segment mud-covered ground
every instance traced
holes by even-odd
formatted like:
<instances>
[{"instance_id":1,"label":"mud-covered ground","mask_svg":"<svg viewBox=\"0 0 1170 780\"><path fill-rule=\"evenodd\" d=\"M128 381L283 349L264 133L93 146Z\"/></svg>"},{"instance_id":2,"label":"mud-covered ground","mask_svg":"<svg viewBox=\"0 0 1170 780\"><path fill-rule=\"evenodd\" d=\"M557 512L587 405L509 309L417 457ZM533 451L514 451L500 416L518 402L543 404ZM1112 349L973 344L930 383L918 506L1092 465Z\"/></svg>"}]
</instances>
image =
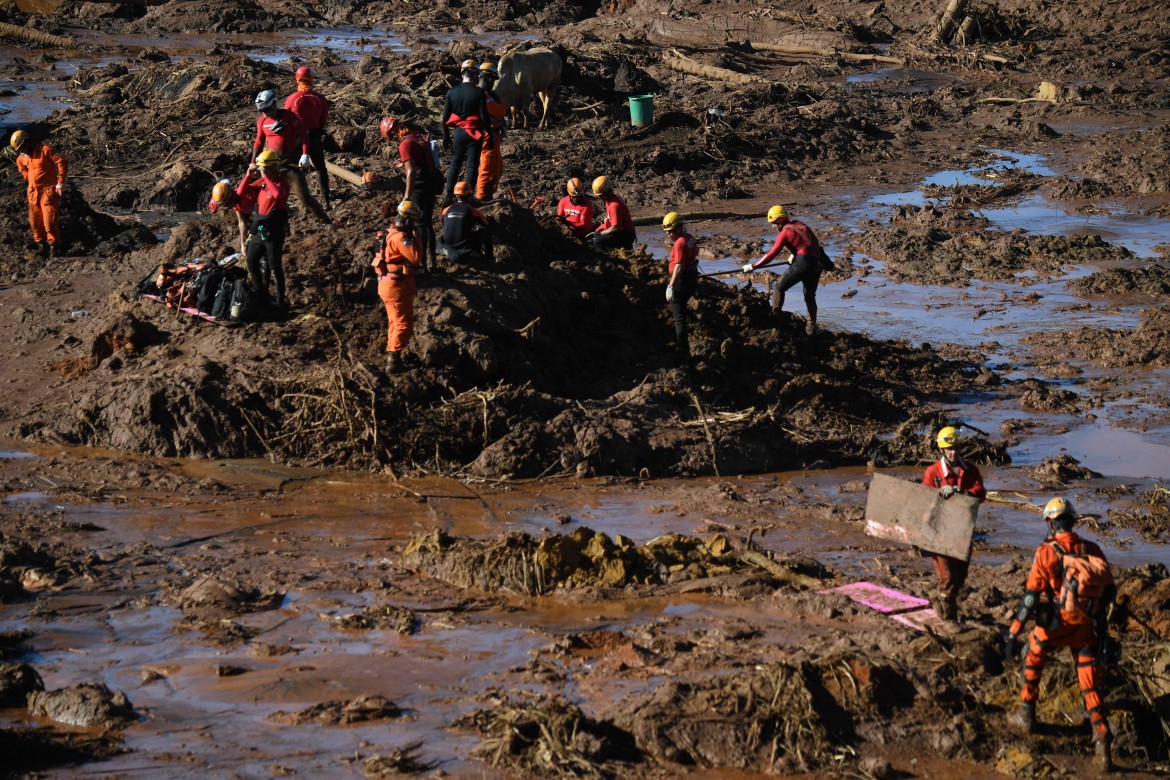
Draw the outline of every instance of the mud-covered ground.
<instances>
[{"instance_id":1,"label":"mud-covered ground","mask_svg":"<svg viewBox=\"0 0 1170 780\"><path fill-rule=\"evenodd\" d=\"M1005 228L1004 212L1050 202L1089 221L1110 214L1156 221L1170 215L1170 133L1166 129L1170 24L1157 3L980 4L976 42L946 47L932 40L938 7L918 2L788 4L405 2L233 3L175 0L155 6L66 3L54 17L0 8L0 19L79 38L85 50L20 48L0 66L18 101L29 83L65 92L70 106L26 128L63 150L72 165L61 218L68 254L48 265L26 253L25 193L9 161L0 194L0 340L5 348L0 437L40 458L5 458L0 524L0 651L16 664L38 652L50 663L0 672L0 688L29 713L0 735L23 757L19 772L111 756L117 771L180 773L237 762L246 776L496 771L528 776L659 776L735 769L774 774L1081 776L1089 750L1068 665L1052 665L1038 739L1013 739L1001 726L1016 680L994 653L1038 535L1021 505L986 506L963 629L940 636L915 632L809 588L863 578L926 595L929 571L920 559L862 536L863 474L734 481L740 474L863 466L920 468L932 458L931 431L975 416L966 449L1006 495L1073 490L1092 514L1086 527L1125 568L1123 591L1134 607L1115 621L1128 655L1110 675L1121 765L1142 774L1168 767L1166 585L1166 496L1156 463L1166 446L1131 447L1121 471L1095 474L1044 443L1065 431L1113 425L1163 438L1169 420L1166 243L1136 254L1125 230ZM402 190L394 152L376 133L380 116L410 117L433 131L459 59L494 60L508 43L540 39L562 53L566 72L550 129L509 133L501 198L485 205L497 247L493 266L445 266L420 280L417 330L403 374L383 371L385 317L368 268L370 246ZM235 240L235 224L204 212L213 181L242 175L253 139L257 91L288 92L296 65L311 64L331 101L330 161L383 177L372 194L334 178L333 227L295 210L286 255L292 309L237 328L214 326L134 295L136 284L158 265L211 256ZM777 318L757 277L705 278L691 307L691 367L675 359L658 222L665 211L731 216L694 221L707 271L760 254L771 234L759 215L777 201L807 220L832 248L838 269L822 278L820 332L806 337L798 289ZM551 218L567 177L609 174L636 214L643 249L607 258L579 246ZM881 297L892 286L920 287L925 318L874 332L834 321L835 299L853 301L882 326ZM653 92L656 122L630 128L626 98ZM969 323L1017 317L982 342L952 328L970 313ZM743 559L754 543L786 562L781 572ZM915 188L921 197L887 209L866 199ZM1040 156L1056 170L1005 164L1003 151ZM267 459L240 465L191 465L185 458ZM838 50L847 56L781 53L774 46ZM1038 466L1005 470L1012 450ZM938 170L974 173L933 182Z\"/></svg>"}]
</instances>

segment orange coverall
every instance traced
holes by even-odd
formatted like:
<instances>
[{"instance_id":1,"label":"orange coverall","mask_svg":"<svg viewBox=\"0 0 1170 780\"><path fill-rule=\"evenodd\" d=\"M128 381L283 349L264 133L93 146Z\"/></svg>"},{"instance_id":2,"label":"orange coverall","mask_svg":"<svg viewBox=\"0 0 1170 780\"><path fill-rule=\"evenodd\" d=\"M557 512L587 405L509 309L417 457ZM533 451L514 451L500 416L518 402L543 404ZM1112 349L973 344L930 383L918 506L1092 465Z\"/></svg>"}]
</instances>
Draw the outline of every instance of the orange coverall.
<instances>
[{"instance_id":1,"label":"orange coverall","mask_svg":"<svg viewBox=\"0 0 1170 780\"><path fill-rule=\"evenodd\" d=\"M1079 684L1095 736L1101 738L1110 733L1098 687L1103 680L1097 664L1099 641L1092 619L1081 612L1061 610L1059 626L1054 629L1036 624L1029 634L1024 664L1024 681L1020 697L1025 703L1037 700L1042 672L1053 649L1068 647L1073 655ZM1037 548L1025 588L1047 596L1051 603L1062 588L1062 556L1047 542ZM1105 557L1097 544L1080 539L1073 531L1057 533L1054 541L1066 552ZM1017 618L1008 629L1013 638L1021 633L1022 625Z\"/></svg>"},{"instance_id":2,"label":"orange coverall","mask_svg":"<svg viewBox=\"0 0 1170 780\"><path fill-rule=\"evenodd\" d=\"M505 117L508 111L507 107L491 90L485 90L487 111L490 125L488 137L485 141L481 152L476 197L481 201L489 199L494 195L501 179L503 170L502 139Z\"/></svg>"},{"instance_id":3,"label":"orange coverall","mask_svg":"<svg viewBox=\"0 0 1170 780\"><path fill-rule=\"evenodd\" d=\"M414 313L414 299L416 292L415 274L422 261L424 244L411 233L405 233L397 226L392 226L389 230L382 250L375 258L372 264L378 276L378 293L385 306L388 319L387 352L398 353L405 349L413 333Z\"/></svg>"},{"instance_id":4,"label":"orange coverall","mask_svg":"<svg viewBox=\"0 0 1170 780\"><path fill-rule=\"evenodd\" d=\"M56 246L60 241L58 222L58 205L60 197L55 187L64 184L67 171L67 161L48 145L40 144L29 153L22 153L17 156L17 168L27 184L28 208L29 219L34 242Z\"/></svg>"}]
</instances>

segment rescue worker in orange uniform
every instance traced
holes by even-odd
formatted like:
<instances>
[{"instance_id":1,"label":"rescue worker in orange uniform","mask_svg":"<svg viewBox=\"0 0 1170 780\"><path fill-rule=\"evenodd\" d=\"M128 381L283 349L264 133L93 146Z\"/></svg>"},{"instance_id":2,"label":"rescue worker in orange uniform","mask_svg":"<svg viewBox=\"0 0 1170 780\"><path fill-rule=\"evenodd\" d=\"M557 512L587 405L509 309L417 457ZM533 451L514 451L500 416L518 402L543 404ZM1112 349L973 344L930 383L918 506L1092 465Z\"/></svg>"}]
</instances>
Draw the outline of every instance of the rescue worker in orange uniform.
<instances>
[{"instance_id":1,"label":"rescue worker in orange uniform","mask_svg":"<svg viewBox=\"0 0 1170 780\"><path fill-rule=\"evenodd\" d=\"M331 201L328 174L323 146L330 105L328 99L312 87L315 75L310 67L303 66L294 71L298 90L286 97L284 108L297 116L303 125L307 134L308 144L308 155L317 174L325 210L331 210Z\"/></svg>"},{"instance_id":2,"label":"rescue worker in orange uniform","mask_svg":"<svg viewBox=\"0 0 1170 780\"><path fill-rule=\"evenodd\" d=\"M257 120L257 130L253 148L251 163L255 164L259 154L263 151L271 151L277 155L292 191L297 197L321 222L332 225L332 221L315 198L310 194L304 172L310 165L308 134L300 119L292 111L278 107L276 94L270 90L265 90L256 95L255 106L261 113Z\"/></svg>"},{"instance_id":3,"label":"rescue worker in orange uniform","mask_svg":"<svg viewBox=\"0 0 1170 780\"><path fill-rule=\"evenodd\" d=\"M950 425L939 430L936 441L941 453L940 460L928 467L923 475L922 484L936 489L943 499L948 499L956 493L967 495L982 502L987 494L980 471L975 465L967 462L959 454L957 445L961 443L958 430ZM969 560L963 560L940 554L933 554L934 568L939 580L939 596L935 603L936 612L942 620L951 621L956 620L958 598L969 572Z\"/></svg>"},{"instance_id":4,"label":"rescue worker in orange uniform","mask_svg":"<svg viewBox=\"0 0 1170 780\"><path fill-rule=\"evenodd\" d=\"M254 203L251 219L251 234L247 245L246 260L252 290L262 304L268 304L268 283L270 274L276 280L276 307L285 307L285 278L283 266L283 249L287 230L290 183L282 174L279 155L266 149L258 155L255 165L250 166L244 179L237 189L237 195ZM267 260L267 270L262 275L260 264L262 256Z\"/></svg>"},{"instance_id":5,"label":"rescue worker in orange uniform","mask_svg":"<svg viewBox=\"0 0 1170 780\"><path fill-rule=\"evenodd\" d=\"M402 354L413 335L414 313L414 300L416 293L416 274L422 262L424 246L418 224L422 212L410 201L403 200L397 208L398 217L388 230L381 249L375 256L372 264L378 277L378 293L385 306L388 322L386 369L390 372L400 371L403 366Z\"/></svg>"},{"instance_id":6,"label":"rescue worker in orange uniform","mask_svg":"<svg viewBox=\"0 0 1170 780\"><path fill-rule=\"evenodd\" d=\"M606 209L606 216L594 232L586 236L586 240L598 251L606 251L613 248L632 249L636 238L635 227L628 207L622 198L613 192L612 185L607 176L599 176L593 181L592 194L602 199Z\"/></svg>"},{"instance_id":7,"label":"rescue worker in orange uniform","mask_svg":"<svg viewBox=\"0 0 1170 780\"><path fill-rule=\"evenodd\" d=\"M455 185L454 196L454 203L442 212L442 234L439 240L442 254L450 261L464 263L470 261L486 260L490 262L493 258L493 246L486 216L478 209L467 202L471 194L471 187L465 182L459 182Z\"/></svg>"},{"instance_id":8,"label":"rescue worker in orange uniform","mask_svg":"<svg viewBox=\"0 0 1170 780\"><path fill-rule=\"evenodd\" d=\"M790 267L773 287L773 314L782 311L787 290L799 283L803 283L804 294L808 315L806 334L812 336L816 331L817 310L816 293L822 271L823 251L814 233L802 222L790 219L783 205L774 205L767 213L767 221L777 229L777 237L773 246L761 259L743 266L743 273L749 273L770 265L784 249L791 255L787 262Z\"/></svg>"},{"instance_id":9,"label":"rescue worker in orange uniform","mask_svg":"<svg viewBox=\"0 0 1170 780\"><path fill-rule=\"evenodd\" d=\"M583 242L592 231L594 222L594 209L593 202L585 195L582 182L579 178L570 178L566 185L566 194L559 202L557 210L556 219L566 225L572 234Z\"/></svg>"},{"instance_id":10,"label":"rescue worker in orange uniform","mask_svg":"<svg viewBox=\"0 0 1170 780\"><path fill-rule=\"evenodd\" d=\"M503 170L502 139L505 129L505 118L509 109L492 89L500 77L496 67L493 63L483 63L480 67L479 86L484 92L489 123L480 158L476 197L480 202L492 199L500 182Z\"/></svg>"},{"instance_id":11,"label":"rescue worker in orange uniform","mask_svg":"<svg viewBox=\"0 0 1170 780\"><path fill-rule=\"evenodd\" d=\"M252 213L255 203L251 190L246 188L243 196L232 188L228 179L222 179L213 186L211 197L208 206L210 212L215 213L226 209L231 211L236 218L240 239L239 250L241 254L246 254L247 248L247 238Z\"/></svg>"},{"instance_id":12,"label":"rescue worker in orange uniform","mask_svg":"<svg viewBox=\"0 0 1170 780\"><path fill-rule=\"evenodd\" d=\"M468 59L461 63L461 82L447 93L441 120L444 134L444 147L451 149L451 159L447 173L444 206L452 202L454 186L462 169L466 166L466 173L462 179L472 186L476 185L482 149L490 125L485 93L476 83L479 68L473 60Z\"/></svg>"},{"instance_id":13,"label":"rescue worker in orange uniform","mask_svg":"<svg viewBox=\"0 0 1170 780\"><path fill-rule=\"evenodd\" d=\"M694 294L698 283L698 248L696 238L689 233L681 215L676 212L670 212L663 218L662 227L672 241L672 245L668 268L669 278L665 296L672 313L676 337L676 348L680 358L685 362L689 360L690 355L686 316L687 303Z\"/></svg>"},{"instance_id":14,"label":"rescue worker in orange uniform","mask_svg":"<svg viewBox=\"0 0 1170 780\"><path fill-rule=\"evenodd\" d=\"M429 259L430 266L435 267L436 241L433 220L435 200L443 184L443 175L438 167L429 137L421 128L412 123L392 117L386 117L381 120L380 131L385 140L398 144L398 152L405 176L404 200L411 202L420 212L419 224L425 244L425 257ZM424 261L421 270L425 272L428 264Z\"/></svg>"},{"instance_id":15,"label":"rescue worker in orange uniform","mask_svg":"<svg viewBox=\"0 0 1170 780\"><path fill-rule=\"evenodd\" d=\"M17 153L16 164L21 176L27 183L28 213L33 241L41 257L52 258L56 256L61 241L58 220L58 206L65 183L68 166L67 161L50 146L44 143L31 141L24 130L16 130L10 138L10 146Z\"/></svg>"},{"instance_id":16,"label":"rescue worker in orange uniform","mask_svg":"<svg viewBox=\"0 0 1170 780\"><path fill-rule=\"evenodd\" d=\"M1078 681L1093 733L1098 769L1108 772L1112 770L1111 732L1100 690L1103 680L1100 664L1103 643L1108 638L1106 616L1117 592L1108 562L1097 544L1080 538L1072 529L1078 519L1071 501L1057 496L1047 503L1043 513L1049 528L1049 535L1036 550L1019 610L1010 626L1004 649L1006 659L1016 658L1017 642L1027 621L1035 615L1036 624L1027 635L1020 708L1011 716L1011 724L1026 734L1035 729L1035 711L1042 673L1052 650L1068 647L1074 659ZM1078 592L1065 588L1068 580L1066 569L1072 569L1080 579Z\"/></svg>"}]
</instances>

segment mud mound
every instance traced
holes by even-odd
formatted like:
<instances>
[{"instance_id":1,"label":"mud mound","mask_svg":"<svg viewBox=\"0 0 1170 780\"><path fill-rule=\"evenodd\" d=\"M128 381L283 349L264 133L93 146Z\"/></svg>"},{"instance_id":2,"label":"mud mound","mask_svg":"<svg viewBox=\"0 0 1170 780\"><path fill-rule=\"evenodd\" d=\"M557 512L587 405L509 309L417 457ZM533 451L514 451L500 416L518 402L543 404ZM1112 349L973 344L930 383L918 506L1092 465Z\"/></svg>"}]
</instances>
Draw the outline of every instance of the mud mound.
<instances>
[{"instance_id":1,"label":"mud mound","mask_svg":"<svg viewBox=\"0 0 1170 780\"><path fill-rule=\"evenodd\" d=\"M267 32L305 26L314 26L323 20L313 6L284 2L260 2L256 0L237 0L228 6L213 0L170 0L170 2L148 6L145 15L123 27L123 32L237 32L250 33Z\"/></svg>"},{"instance_id":2,"label":"mud mound","mask_svg":"<svg viewBox=\"0 0 1170 780\"><path fill-rule=\"evenodd\" d=\"M1132 571L1125 577L1119 580L1117 602L1124 609L1121 620L1127 631L1140 635L1148 632L1163 640L1170 639L1170 572L1164 564L1152 564Z\"/></svg>"},{"instance_id":3,"label":"mud mound","mask_svg":"<svg viewBox=\"0 0 1170 780\"><path fill-rule=\"evenodd\" d=\"M14 664L0 664L0 709L26 706L28 697L31 693L44 690L44 684L38 672L32 667L23 663Z\"/></svg>"},{"instance_id":4,"label":"mud mound","mask_svg":"<svg viewBox=\"0 0 1170 780\"><path fill-rule=\"evenodd\" d=\"M1170 366L1170 312L1163 307L1143 311L1143 320L1136 329L1126 330L1086 327L1054 333L1037 333L1026 336L1022 341L1028 344L1040 355L1050 355L1052 360L1066 360L1069 354L1108 367L1140 366L1163 367Z\"/></svg>"},{"instance_id":5,"label":"mud mound","mask_svg":"<svg viewBox=\"0 0 1170 780\"><path fill-rule=\"evenodd\" d=\"M183 590L179 597L179 605L187 619L201 621L217 620L225 617L272 609L279 606L283 598L282 594L261 592L258 588L249 587L241 583L206 576L202 578Z\"/></svg>"},{"instance_id":6,"label":"mud mound","mask_svg":"<svg viewBox=\"0 0 1170 780\"><path fill-rule=\"evenodd\" d=\"M34 547L24 542L0 535L0 604L7 603L21 597L24 593L23 583L28 572L54 571L57 567L57 559L41 545Z\"/></svg>"},{"instance_id":7,"label":"mud mound","mask_svg":"<svg viewBox=\"0 0 1170 780\"><path fill-rule=\"evenodd\" d=\"M1065 486L1074 481L1098 478L1102 475L1081 465L1078 460L1067 454L1062 454L1053 458L1048 458L1030 471L1031 477L1042 484L1052 486Z\"/></svg>"},{"instance_id":8,"label":"mud mound","mask_svg":"<svg viewBox=\"0 0 1170 780\"><path fill-rule=\"evenodd\" d=\"M495 766L502 766L530 776L609 778L622 777L622 766L640 761L641 757L629 734L610 723L596 721L583 714L578 707L560 698L534 700L517 695L498 697L490 706L460 718L452 724L452 728L473 730L483 738L475 754Z\"/></svg>"},{"instance_id":9,"label":"mud mound","mask_svg":"<svg viewBox=\"0 0 1170 780\"><path fill-rule=\"evenodd\" d=\"M7 776L22 777L60 767L75 767L82 764L107 758L123 752L118 735L113 734L67 733L38 729L6 728L0 728L0 754L5 758L4 771Z\"/></svg>"},{"instance_id":10,"label":"mud mound","mask_svg":"<svg viewBox=\"0 0 1170 780\"><path fill-rule=\"evenodd\" d=\"M613 537L580 527L569 535L553 535L537 540L525 533L510 533L496 541L453 538L440 531L412 538L403 553L404 565L455 585L487 591L507 590L532 595L547 593L559 587L585 587L594 586L618 588L639 583L659 583L674 579L689 579L730 573L738 563L725 536L717 534L705 541L680 535L666 535L639 547L620 535Z\"/></svg>"},{"instance_id":11,"label":"mud mound","mask_svg":"<svg viewBox=\"0 0 1170 780\"><path fill-rule=\"evenodd\" d=\"M42 716L66 725L112 729L121 729L139 717L123 692L113 692L104 685L95 683L84 683L70 687L47 692L43 691L34 692L29 695L28 708L33 715Z\"/></svg>"},{"instance_id":12,"label":"mud mound","mask_svg":"<svg viewBox=\"0 0 1170 780\"><path fill-rule=\"evenodd\" d=\"M886 262L886 271L890 278L899 281L950 286L966 286L972 279L995 280L1013 279L1020 272L1033 271L1042 276L1059 276L1068 264L1090 264L1131 257L1132 253L1127 249L1107 243L1098 236L1036 236L1017 233L996 233L977 228L969 233L928 225L924 226L870 226L861 236L850 244L850 249L868 254Z\"/></svg>"},{"instance_id":13,"label":"mud mound","mask_svg":"<svg viewBox=\"0 0 1170 780\"><path fill-rule=\"evenodd\" d=\"M1160 264L1152 264L1136 268L1119 268L1096 272L1086 277L1069 281L1067 286L1079 295L1086 297L1094 297L1104 295L1116 295L1136 292L1160 296L1170 295L1170 268Z\"/></svg>"},{"instance_id":14,"label":"mud mound","mask_svg":"<svg viewBox=\"0 0 1170 780\"><path fill-rule=\"evenodd\" d=\"M46 267L46 262L34 257L29 251L21 251L32 241L27 216L27 197L23 183L16 187L10 180L0 184L0 239L9 249L0 259L0 275L6 279L15 274L29 275ZM128 226L119 224L113 217L94 211L81 193L71 186L61 195L59 210L59 225L63 244L59 251L75 254L88 253L109 239L127 230Z\"/></svg>"},{"instance_id":15,"label":"mud mound","mask_svg":"<svg viewBox=\"0 0 1170 780\"><path fill-rule=\"evenodd\" d=\"M1089 158L1080 166L1079 173L1103 184L1114 195L1129 195L1165 193L1170 192L1170 128L1160 127L1152 130L1126 134L1123 138L1114 132L1099 136L1100 142L1091 145Z\"/></svg>"},{"instance_id":16,"label":"mud mound","mask_svg":"<svg viewBox=\"0 0 1170 780\"><path fill-rule=\"evenodd\" d=\"M892 436L880 442L870 453L870 458L876 466L921 465L938 460L940 456L936 441L937 431L949 426L958 428L962 437L961 452L964 459L979 465L1007 466L1011 463L1007 442L991 442L985 434L965 426L962 421L953 419L947 412L928 411L914 414L911 419L897 427Z\"/></svg>"},{"instance_id":17,"label":"mud mound","mask_svg":"<svg viewBox=\"0 0 1170 780\"><path fill-rule=\"evenodd\" d=\"M296 713L275 712L268 716L268 720L291 725L303 725L307 723L315 723L325 725L347 725L382 721L399 717L403 712L395 703L383 696L377 695L365 695L346 702L334 701L318 704Z\"/></svg>"},{"instance_id":18,"label":"mud mound","mask_svg":"<svg viewBox=\"0 0 1170 780\"><path fill-rule=\"evenodd\" d=\"M360 613L341 615L330 618L337 627L348 630L395 630L398 634L407 635L415 633L418 622L418 616L409 609L393 605L370 606Z\"/></svg>"}]
</instances>

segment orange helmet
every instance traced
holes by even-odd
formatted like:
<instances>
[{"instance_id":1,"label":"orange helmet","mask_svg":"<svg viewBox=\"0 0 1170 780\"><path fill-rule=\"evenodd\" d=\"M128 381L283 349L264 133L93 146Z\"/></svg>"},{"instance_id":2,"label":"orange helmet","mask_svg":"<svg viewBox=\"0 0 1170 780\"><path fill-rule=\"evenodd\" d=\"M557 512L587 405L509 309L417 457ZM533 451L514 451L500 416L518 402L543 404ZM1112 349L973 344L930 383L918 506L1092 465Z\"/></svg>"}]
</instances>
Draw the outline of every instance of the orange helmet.
<instances>
[{"instance_id":1,"label":"orange helmet","mask_svg":"<svg viewBox=\"0 0 1170 780\"><path fill-rule=\"evenodd\" d=\"M213 187L211 195L211 199L208 205L210 211L214 212L223 207L229 207L234 194L227 179L222 179L216 183Z\"/></svg>"},{"instance_id":2,"label":"orange helmet","mask_svg":"<svg viewBox=\"0 0 1170 780\"><path fill-rule=\"evenodd\" d=\"M574 177L574 178L569 179L566 185L566 190L569 196L576 197L582 193L583 184L579 178Z\"/></svg>"},{"instance_id":3,"label":"orange helmet","mask_svg":"<svg viewBox=\"0 0 1170 780\"><path fill-rule=\"evenodd\" d=\"M454 195L466 197L473 195L470 184L465 181L461 181L456 183L453 190Z\"/></svg>"},{"instance_id":4,"label":"orange helmet","mask_svg":"<svg viewBox=\"0 0 1170 780\"><path fill-rule=\"evenodd\" d=\"M366 190L370 189L378 183L380 179L377 173L370 171L364 171L362 175L362 189Z\"/></svg>"}]
</instances>

